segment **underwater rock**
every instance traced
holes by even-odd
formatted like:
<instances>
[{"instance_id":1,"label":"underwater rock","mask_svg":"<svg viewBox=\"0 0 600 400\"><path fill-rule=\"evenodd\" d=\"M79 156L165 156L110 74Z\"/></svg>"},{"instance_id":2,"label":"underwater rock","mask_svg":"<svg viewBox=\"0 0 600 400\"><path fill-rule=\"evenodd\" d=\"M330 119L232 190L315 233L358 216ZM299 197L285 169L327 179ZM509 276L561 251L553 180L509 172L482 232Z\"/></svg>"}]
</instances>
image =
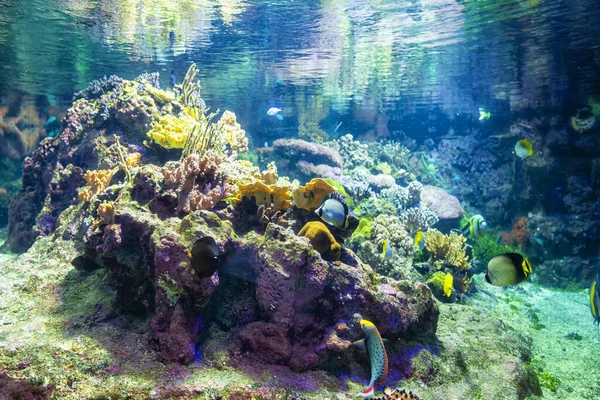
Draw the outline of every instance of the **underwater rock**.
<instances>
[{"instance_id":1,"label":"underwater rock","mask_svg":"<svg viewBox=\"0 0 600 400\"><path fill-rule=\"evenodd\" d=\"M326 146L298 139L278 139L273 142L272 147L261 149L261 154L263 158L272 161L273 158L278 159L278 167L281 171L285 171L292 178L297 178L303 180L318 177L335 179L342 175L343 167L343 161L338 151Z\"/></svg>"},{"instance_id":2,"label":"underwater rock","mask_svg":"<svg viewBox=\"0 0 600 400\"><path fill-rule=\"evenodd\" d=\"M30 386L26 379L21 379L13 378L4 372L0 372L0 399L36 400L49 399L54 391L54 386L44 387L39 386L34 387Z\"/></svg>"},{"instance_id":3,"label":"underwater rock","mask_svg":"<svg viewBox=\"0 0 600 400\"><path fill-rule=\"evenodd\" d=\"M451 228L456 226L464 214L464 210L456 197L450 194L445 190L441 188L429 185L425 185L421 188L420 197L421 202L434 212L439 220L436 227L445 228Z\"/></svg>"}]
</instances>

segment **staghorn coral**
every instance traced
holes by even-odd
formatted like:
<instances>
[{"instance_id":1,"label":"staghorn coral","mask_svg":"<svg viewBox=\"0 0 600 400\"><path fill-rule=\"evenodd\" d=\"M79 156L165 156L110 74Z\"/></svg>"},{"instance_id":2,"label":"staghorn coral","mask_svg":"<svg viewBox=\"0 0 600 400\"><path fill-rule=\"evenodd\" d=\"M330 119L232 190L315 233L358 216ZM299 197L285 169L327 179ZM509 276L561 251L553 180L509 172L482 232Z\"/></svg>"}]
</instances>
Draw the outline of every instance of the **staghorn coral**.
<instances>
[{"instance_id":1,"label":"staghorn coral","mask_svg":"<svg viewBox=\"0 0 600 400\"><path fill-rule=\"evenodd\" d=\"M369 168L374 165L374 160L370 156L368 152L368 145L362 144L358 141L353 140L353 136L350 134L342 136L338 139L324 143L324 145L332 148L339 152L343 160L344 168L351 169L359 166L363 166Z\"/></svg>"},{"instance_id":2,"label":"staghorn coral","mask_svg":"<svg viewBox=\"0 0 600 400\"><path fill-rule=\"evenodd\" d=\"M78 199L82 201L89 201L95 195L104 191L108 186L114 174L117 170L117 168L112 169L104 170L92 170L88 171L84 174L84 178L89 186L78 189Z\"/></svg>"},{"instance_id":3,"label":"staghorn coral","mask_svg":"<svg viewBox=\"0 0 600 400\"><path fill-rule=\"evenodd\" d=\"M387 240L392 249L401 253L410 255L414 253L415 248L414 243L410 235L398 218L394 216L384 215L379 215L373 219L371 226L371 237L378 249L381 248L384 240Z\"/></svg>"},{"instance_id":4,"label":"staghorn coral","mask_svg":"<svg viewBox=\"0 0 600 400\"><path fill-rule=\"evenodd\" d=\"M162 169L165 183L169 189L176 191L178 200L177 212L189 213L193 211L211 209L218 202L233 195L236 187L229 183L228 173L222 167L224 157L219 155L212 151L208 151L201 157L196 154L187 155L181 162L168 162Z\"/></svg>"},{"instance_id":5,"label":"staghorn coral","mask_svg":"<svg viewBox=\"0 0 600 400\"><path fill-rule=\"evenodd\" d=\"M449 235L445 235L437 230L433 229L425 233L425 247L430 256L429 262L435 269L439 270L445 267L453 267L461 269L467 269L470 265L469 259L465 251L466 239L465 237L455 232L451 232Z\"/></svg>"},{"instance_id":6,"label":"staghorn coral","mask_svg":"<svg viewBox=\"0 0 600 400\"><path fill-rule=\"evenodd\" d=\"M408 229L414 232L419 231L426 231L438 222L438 218L435 213L425 206L421 205L420 207L409 208L403 211L402 212L399 217Z\"/></svg>"},{"instance_id":7,"label":"staghorn coral","mask_svg":"<svg viewBox=\"0 0 600 400\"><path fill-rule=\"evenodd\" d=\"M319 221L312 221L305 224L303 228L299 231L298 236L303 236L309 239L314 249L318 251L325 260L330 261L335 261L339 260L341 253L341 246L335 239L325 224Z\"/></svg>"},{"instance_id":8,"label":"staghorn coral","mask_svg":"<svg viewBox=\"0 0 600 400\"><path fill-rule=\"evenodd\" d=\"M226 110L221 117L219 124L222 126L221 131L224 141L228 144L233 151L237 153L242 153L248 151L248 140L244 131L236 120L236 116L233 112Z\"/></svg>"}]
</instances>

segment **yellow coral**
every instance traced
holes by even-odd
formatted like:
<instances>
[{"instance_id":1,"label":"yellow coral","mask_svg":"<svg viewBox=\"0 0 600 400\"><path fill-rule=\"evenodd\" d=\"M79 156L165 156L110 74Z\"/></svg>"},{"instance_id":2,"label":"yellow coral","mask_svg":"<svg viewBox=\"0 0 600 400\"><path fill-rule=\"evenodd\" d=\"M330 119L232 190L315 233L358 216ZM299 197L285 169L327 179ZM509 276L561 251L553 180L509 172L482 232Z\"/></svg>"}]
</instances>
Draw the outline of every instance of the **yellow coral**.
<instances>
[{"instance_id":1,"label":"yellow coral","mask_svg":"<svg viewBox=\"0 0 600 400\"><path fill-rule=\"evenodd\" d=\"M249 183L238 183L239 193L237 197L233 200L239 202L245 197L250 198L254 198L257 206L263 205L267 208L272 206L276 210L287 210L291 205L291 192L286 186L268 185L260 181L254 181Z\"/></svg>"},{"instance_id":2,"label":"yellow coral","mask_svg":"<svg viewBox=\"0 0 600 400\"><path fill-rule=\"evenodd\" d=\"M96 223L99 224L103 223L106 224L111 224L114 220L114 202L102 202L98 207L97 211L100 218Z\"/></svg>"},{"instance_id":3,"label":"yellow coral","mask_svg":"<svg viewBox=\"0 0 600 400\"><path fill-rule=\"evenodd\" d=\"M167 114L160 117L158 121L154 123L154 127L147 133L147 137L165 149L183 149L186 140L189 134L196 122L187 112L183 112L177 117L171 114Z\"/></svg>"},{"instance_id":4,"label":"yellow coral","mask_svg":"<svg viewBox=\"0 0 600 400\"><path fill-rule=\"evenodd\" d=\"M278 173L277 168L275 164L275 162L270 162L272 163L269 163L266 170L262 172L262 178L264 182L270 185L272 184L276 184L278 177Z\"/></svg>"},{"instance_id":5,"label":"yellow coral","mask_svg":"<svg viewBox=\"0 0 600 400\"><path fill-rule=\"evenodd\" d=\"M239 153L246 152L248 149L248 140L245 134L245 132L237 121L234 113L226 110L221 117L219 125L221 125L221 132L225 141L230 145L232 150Z\"/></svg>"},{"instance_id":6,"label":"yellow coral","mask_svg":"<svg viewBox=\"0 0 600 400\"><path fill-rule=\"evenodd\" d=\"M293 197L296 207L311 211L319 207L323 202L326 196L337 190L334 187L321 178L314 178L304 186L300 186L293 191Z\"/></svg>"},{"instance_id":7,"label":"yellow coral","mask_svg":"<svg viewBox=\"0 0 600 400\"><path fill-rule=\"evenodd\" d=\"M167 103L174 100L175 98L175 93L169 90L170 91L164 91L160 89L158 89L150 85L145 85L145 89L157 102L162 103Z\"/></svg>"},{"instance_id":8,"label":"yellow coral","mask_svg":"<svg viewBox=\"0 0 600 400\"><path fill-rule=\"evenodd\" d=\"M103 192L108 186L114 174L119 168L104 170L90 170L85 173L84 178L87 182L88 186L79 189L78 196L79 200L84 201L89 201L95 194Z\"/></svg>"},{"instance_id":9,"label":"yellow coral","mask_svg":"<svg viewBox=\"0 0 600 400\"><path fill-rule=\"evenodd\" d=\"M466 237L455 232L451 232L450 235L445 235L438 231L433 229L425 233L425 247L431 256L429 261L436 269L440 269L445 266L453 266L462 269L470 267L468 257L465 251Z\"/></svg>"},{"instance_id":10,"label":"yellow coral","mask_svg":"<svg viewBox=\"0 0 600 400\"><path fill-rule=\"evenodd\" d=\"M125 159L125 163L127 167L134 168L138 166L139 166L141 159L141 154L139 153L133 153L128 155Z\"/></svg>"},{"instance_id":11,"label":"yellow coral","mask_svg":"<svg viewBox=\"0 0 600 400\"><path fill-rule=\"evenodd\" d=\"M335 261L339 260L341 253L341 246L335 239L325 224L319 221L311 221L304 225L298 234L298 236L304 236L309 239L314 249L318 251L325 260L331 261Z\"/></svg>"}]
</instances>

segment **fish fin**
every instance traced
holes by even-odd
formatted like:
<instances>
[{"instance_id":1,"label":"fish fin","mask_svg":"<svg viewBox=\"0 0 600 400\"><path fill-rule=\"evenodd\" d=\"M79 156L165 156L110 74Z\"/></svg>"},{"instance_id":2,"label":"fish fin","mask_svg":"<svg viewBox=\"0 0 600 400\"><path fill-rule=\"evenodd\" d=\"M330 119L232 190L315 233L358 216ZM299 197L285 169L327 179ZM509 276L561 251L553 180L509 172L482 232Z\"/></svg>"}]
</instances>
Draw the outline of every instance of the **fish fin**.
<instances>
[{"instance_id":1,"label":"fish fin","mask_svg":"<svg viewBox=\"0 0 600 400\"><path fill-rule=\"evenodd\" d=\"M365 339L361 339L352 343L352 347L353 346L361 351L366 352L367 350L366 343Z\"/></svg>"},{"instance_id":2,"label":"fish fin","mask_svg":"<svg viewBox=\"0 0 600 400\"><path fill-rule=\"evenodd\" d=\"M386 345L390 342L390 340L386 338L383 338L381 339L383 344Z\"/></svg>"},{"instance_id":3,"label":"fish fin","mask_svg":"<svg viewBox=\"0 0 600 400\"><path fill-rule=\"evenodd\" d=\"M374 392L374 384L373 382L370 386L360 393L356 395L356 397L367 398L369 398L373 396Z\"/></svg>"},{"instance_id":4,"label":"fish fin","mask_svg":"<svg viewBox=\"0 0 600 400\"><path fill-rule=\"evenodd\" d=\"M349 213L347 213L345 218L344 225L344 231L349 225Z\"/></svg>"},{"instance_id":5,"label":"fish fin","mask_svg":"<svg viewBox=\"0 0 600 400\"><path fill-rule=\"evenodd\" d=\"M276 114L276 118L279 120L283 120L283 116L280 114Z\"/></svg>"}]
</instances>

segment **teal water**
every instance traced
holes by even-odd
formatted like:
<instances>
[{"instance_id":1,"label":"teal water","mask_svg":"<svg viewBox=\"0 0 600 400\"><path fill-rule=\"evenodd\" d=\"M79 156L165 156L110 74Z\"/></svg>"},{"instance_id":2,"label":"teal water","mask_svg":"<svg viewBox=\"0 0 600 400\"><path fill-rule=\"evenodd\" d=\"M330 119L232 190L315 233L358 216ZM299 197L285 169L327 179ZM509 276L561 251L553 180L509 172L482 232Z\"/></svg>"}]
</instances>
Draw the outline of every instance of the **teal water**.
<instances>
[{"instance_id":1,"label":"teal water","mask_svg":"<svg viewBox=\"0 0 600 400\"><path fill-rule=\"evenodd\" d=\"M600 267L600 10L597 0L478 0L339 1L33 0L28 2L0 0L0 276L0 400L8 384L3 373L29 386L51 389L50 398L173 398L350 399L369 382L369 359L350 350L361 318L370 318L395 337L390 349L390 373L386 385L414 390L423 399L595 399L600 397L598 298L589 295ZM165 115L187 121L178 87L192 64L198 66L201 98L212 111L233 111L250 144L248 153L227 144L215 148L233 159L220 173L197 173L192 182L197 198L216 189L218 202L182 205L191 195L166 177L179 164L180 148L168 149L149 129L166 129ZM292 193L315 177L331 178L345 190L346 208L356 214L355 224L344 228L344 218L321 217L298 201L315 202L320 193L296 197ZM320 299L304 304L307 316L278 327L293 311L280 311L277 296L304 291L308 281L297 275L317 260L335 271L327 279L335 282ZM295 204L275 211L276 195L260 207L259 195L231 198L220 176L245 173L245 181L267 183L273 168L290 180L287 194ZM503 288L486 283L489 260L505 251L523 254L534 267L526 282ZM282 268L306 255L300 251L284 258L303 244L312 258L297 270L284 270L292 289L257 290L257 272L234 273L237 268L267 264L280 255ZM198 232L214 232L210 257L222 282L207 305L197 277L205 266L192 262ZM158 71L161 93L148 81L76 95L80 103L100 114L90 122L81 108L67 113L76 94L94 81L115 75L127 80ZM465 239L458 252L436 250L418 235L437 231ZM339 251L302 238L309 222L324 221ZM110 170L117 171L96 194L84 173ZM409 322L393 320L388 296L404 291L395 301L405 306ZM145 171L125 168L121 155L140 154ZM486 222L481 234L469 232L469 218L480 214ZM275 140L300 139L311 143L281 150ZM130 105L144 96L156 104L141 111ZM418 182L426 184L430 195L410 198ZM272 322L260 335L246 326ZM174 236L178 253L161 253ZM435 305L423 306L427 296L410 291L422 287ZM265 273L268 289L282 283ZM70 130L82 123L81 143ZM429 323L433 310L439 310L439 322ZM397 327L405 323L411 328L397 335ZM234 157L251 161L255 172ZM311 152L301 146L326 144ZM435 334L419 336L436 324ZM361 271L362 281L347 271Z\"/></svg>"}]
</instances>

